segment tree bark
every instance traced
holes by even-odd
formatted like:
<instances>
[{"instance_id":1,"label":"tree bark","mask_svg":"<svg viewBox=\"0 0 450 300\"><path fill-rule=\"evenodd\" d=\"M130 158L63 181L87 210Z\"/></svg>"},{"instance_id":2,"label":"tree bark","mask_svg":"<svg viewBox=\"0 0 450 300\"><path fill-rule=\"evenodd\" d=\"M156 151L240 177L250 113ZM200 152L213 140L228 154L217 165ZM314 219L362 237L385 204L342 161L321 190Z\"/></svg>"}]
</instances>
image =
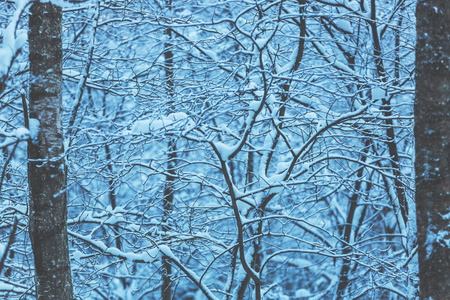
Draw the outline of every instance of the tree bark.
<instances>
[{"instance_id":1,"label":"tree bark","mask_svg":"<svg viewBox=\"0 0 450 300\"><path fill-rule=\"evenodd\" d=\"M357 172L357 177L358 179L355 183L354 189L355 191L352 195L349 200L349 207L346 222L344 228L343 244L342 255L348 255L351 253L352 249L350 245L352 240L352 235L354 235L355 226L353 225L355 216L355 213L358 206L358 200L362 189L363 183L362 179L364 174L364 167L360 166ZM344 258L342 267L340 273L338 285L337 290L337 300L342 300L346 298L345 293L350 283L349 278L349 274L352 262L350 258ZM364 163L367 161L367 154L370 147L371 142L368 138L364 142L365 146L362 152L361 157L361 162ZM356 236L353 237L356 239Z\"/></svg>"},{"instance_id":2,"label":"tree bark","mask_svg":"<svg viewBox=\"0 0 450 300\"><path fill-rule=\"evenodd\" d=\"M416 78L415 126L416 150L416 196L418 232L419 260L420 299L446 299L450 294L450 250L449 246L450 234L450 172L449 168L450 158L450 72L449 68L450 44L450 0L418 0L416 13L417 21Z\"/></svg>"},{"instance_id":3,"label":"tree bark","mask_svg":"<svg viewBox=\"0 0 450 300\"><path fill-rule=\"evenodd\" d=\"M167 224L171 222L171 216L174 204L174 186L176 177L176 173L175 169L177 156L176 151L176 143L174 138L169 137L167 158L167 174L165 180L163 206L163 212L162 223L163 221L162 232L168 233L172 227ZM174 110L174 72L173 74L174 59L172 40L172 31L170 28L166 28L164 33L168 40L168 42L164 44L164 57L165 83L168 100L168 113L172 113ZM162 275L161 298L163 300L172 300L173 289L172 288L173 283L172 274L172 266L170 261L171 260L164 256L162 258ZM171 11L172 7L172 0L166 0L165 6L168 11ZM169 241L168 236L165 240Z\"/></svg>"},{"instance_id":4,"label":"tree bark","mask_svg":"<svg viewBox=\"0 0 450 300\"><path fill-rule=\"evenodd\" d=\"M37 141L29 142L28 147L28 175L30 202L30 217L29 232L34 256L36 289L37 299L51 299L60 300L73 299L67 230L67 199L64 191L66 184L66 174L64 160L63 132L61 116L62 108L62 51L61 28L62 11L60 7L47 3L35 1L30 9L29 30L29 58L30 64L29 109L30 117L36 119L41 123Z\"/></svg>"}]
</instances>

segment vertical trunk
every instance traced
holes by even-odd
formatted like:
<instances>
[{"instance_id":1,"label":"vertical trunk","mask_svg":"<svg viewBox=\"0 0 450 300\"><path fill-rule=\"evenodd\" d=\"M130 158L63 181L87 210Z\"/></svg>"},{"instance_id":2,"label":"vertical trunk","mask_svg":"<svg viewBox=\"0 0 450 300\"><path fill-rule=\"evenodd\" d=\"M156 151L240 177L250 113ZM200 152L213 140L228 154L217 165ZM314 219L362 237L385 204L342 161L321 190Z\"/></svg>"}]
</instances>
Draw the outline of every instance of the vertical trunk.
<instances>
[{"instance_id":1,"label":"vertical trunk","mask_svg":"<svg viewBox=\"0 0 450 300\"><path fill-rule=\"evenodd\" d=\"M300 16L298 20L295 21L299 28L299 36L297 54L293 65L290 73L296 72L299 68L303 58L305 47L306 25L306 20L304 16L305 10L306 0L297 0L299 7L298 11ZM274 151L277 146L279 139L282 136L278 130L271 147L273 151L269 152L265 172L268 173L269 166L275 151ZM284 91L281 95L281 99L282 103L286 103L290 97L290 91L292 83L292 79L280 86ZM282 105L279 111L278 118L282 119L285 115L286 111L286 106ZM284 123L279 123L280 130L281 130Z\"/></svg>"},{"instance_id":2,"label":"vertical trunk","mask_svg":"<svg viewBox=\"0 0 450 300\"><path fill-rule=\"evenodd\" d=\"M29 98L30 105L29 109L30 117L37 119L40 123L40 129L37 141L28 143L28 174L30 198L30 217L29 232L34 256L37 299L47 299L64 300L73 298L67 232L67 201L65 192L66 180L62 132L61 111L62 73L61 8L50 3L42 3L38 1L33 3L29 21L30 75Z\"/></svg>"},{"instance_id":3,"label":"vertical trunk","mask_svg":"<svg viewBox=\"0 0 450 300\"><path fill-rule=\"evenodd\" d=\"M108 195L110 202L111 208L113 211L116 209L117 205L116 197L116 193L114 185L114 181L112 177L108 180L109 192L108 190ZM122 242L120 232L120 226L116 224L117 225L113 225L114 236L113 236L115 244L115 247L121 251L123 250L122 247ZM108 171L111 175L115 173L114 172L111 159L111 152L108 144L105 144L106 159L108 163L107 166ZM122 277L120 280L124 289L125 288L129 285L128 284L126 278Z\"/></svg>"},{"instance_id":4,"label":"vertical trunk","mask_svg":"<svg viewBox=\"0 0 450 300\"><path fill-rule=\"evenodd\" d=\"M343 239L344 243L342 251L343 255L347 255L351 253L351 246L350 248L352 234L354 234L354 228L353 224L356 210L358 203L359 196L362 188L362 180L364 172L364 168L362 165L357 172L357 180L355 184L354 190L355 190L349 201L350 203L346 223L344 227L344 234ZM337 299L340 300L345 299L345 293L350 281L348 280L351 264L351 259L345 257L343 261L343 265L341 269L337 291ZM370 147L371 140L367 139L364 141L365 147L362 154L361 161L364 165L365 161L366 163L368 150Z\"/></svg>"},{"instance_id":5,"label":"vertical trunk","mask_svg":"<svg viewBox=\"0 0 450 300\"><path fill-rule=\"evenodd\" d=\"M175 174L175 163L176 155L175 150L176 150L174 141L169 141L168 150L168 166L166 178L164 191L163 208L163 224L162 228L163 232L169 232L171 226L167 225L171 222L171 215L173 207L173 201ZM162 296L162 300L172 300L172 278L171 280L172 267L170 263L170 260L163 256L162 261L162 268L163 274L162 278L163 282L161 289Z\"/></svg>"},{"instance_id":6,"label":"vertical trunk","mask_svg":"<svg viewBox=\"0 0 450 300\"><path fill-rule=\"evenodd\" d=\"M163 224L162 228L163 232L168 232L171 227L167 225L170 222L173 206L176 156L176 148L175 141L169 136L167 160L168 158L167 167L167 173L165 181L163 205L163 218L162 220ZM167 96L169 100L168 103L168 112L171 113L174 109L174 91L173 56L171 40L172 38L172 32L170 28L166 28L165 32L168 42L164 44L165 83ZM161 296L162 300L172 300L172 280L171 275L172 271L172 267L169 259L162 257L162 273L163 271L162 279ZM166 7L169 11L171 10L172 0L166 0Z\"/></svg>"},{"instance_id":7,"label":"vertical trunk","mask_svg":"<svg viewBox=\"0 0 450 300\"><path fill-rule=\"evenodd\" d=\"M386 128L387 144L394 177L394 184L399 204L400 210L405 226L408 224L408 205L405 190L401 180L403 175L400 169L400 158L397 147L395 134L391 101L389 96L382 99L382 108L381 106L387 127ZM380 83L384 85L387 84L387 74L384 65L383 55L380 38L377 25L376 6L376 0L371 0L371 19L368 21L371 28L373 38L374 56L376 68Z\"/></svg>"},{"instance_id":8,"label":"vertical trunk","mask_svg":"<svg viewBox=\"0 0 450 300\"><path fill-rule=\"evenodd\" d=\"M418 230L420 289L421 299L446 299L450 294L450 249L448 243L450 236L450 174L449 170L450 162L450 68L450 0L419 0L416 13L417 19L416 74L415 130L416 146L416 207Z\"/></svg>"}]
</instances>

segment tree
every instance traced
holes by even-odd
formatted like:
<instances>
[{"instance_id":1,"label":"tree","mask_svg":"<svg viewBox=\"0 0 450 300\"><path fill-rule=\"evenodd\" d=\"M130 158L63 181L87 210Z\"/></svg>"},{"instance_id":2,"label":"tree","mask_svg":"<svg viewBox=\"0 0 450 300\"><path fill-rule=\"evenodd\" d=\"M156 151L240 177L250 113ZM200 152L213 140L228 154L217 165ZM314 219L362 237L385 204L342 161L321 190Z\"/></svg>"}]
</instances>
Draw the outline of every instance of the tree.
<instances>
[{"instance_id":1,"label":"tree","mask_svg":"<svg viewBox=\"0 0 450 300\"><path fill-rule=\"evenodd\" d=\"M85 284L84 292L111 295L111 290L100 284L107 277L117 287L119 278L142 278L150 271L161 274L144 280L135 298L152 293L156 299L170 284L173 297L202 296L212 300L224 293L225 298L248 299L261 297L278 298L310 294L328 299L338 290L340 297L405 297L415 277L408 263L415 252L409 237L412 177L411 144L413 46L409 43L412 32L411 1L364 2L324 1L319 2L295 1L250 3L234 2L173 2L173 10L169 12L160 1L154 8L142 3L100 5L100 20L95 43L91 41L89 26L83 31L74 29L73 60L68 59L68 90L74 90L71 82L89 78L75 87L87 89L73 142L69 157L72 203L71 234L76 242L76 281ZM79 68L79 57L92 66L87 78ZM114 209L105 198L112 186L113 181L116 202ZM112 114L99 114L97 99L102 99ZM170 283L166 270L155 253L162 255L164 264L171 263ZM124 242L121 248L114 246L118 235ZM171 155L170 143L176 144L176 155ZM110 155L100 156L107 144ZM97 257L101 263L94 264L90 257ZM391 277L402 278L393 285ZM369 277L377 283L368 285Z\"/></svg>"},{"instance_id":2,"label":"tree","mask_svg":"<svg viewBox=\"0 0 450 300\"><path fill-rule=\"evenodd\" d=\"M419 258L420 295L421 299L440 299L447 297L450 293L450 171L450 97L450 72L449 68L450 60L450 2L443 0L420 0L417 4L416 14L417 18L416 77L415 126L414 132L416 140L416 194Z\"/></svg>"},{"instance_id":3,"label":"tree","mask_svg":"<svg viewBox=\"0 0 450 300\"><path fill-rule=\"evenodd\" d=\"M361 1L350 0L220 1L137 1L98 1L66 6L63 19L64 63L63 113L66 131L68 218L73 277L76 297L87 299L292 299L306 297L325 299L373 298L378 299L409 299L416 289L413 186L413 130L414 1L381 0ZM3 116L15 107L14 97L7 95L10 106L2 111ZM7 187L19 176L9 167ZM10 166L18 165L19 157L12 157ZM16 122L3 125L8 133ZM23 257L27 258L30 252L24 244ZM9 268L19 258L5 261ZM11 231L3 229L5 242Z\"/></svg>"},{"instance_id":4,"label":"tree","mask_svg":"<svg viewBox=\"0 0 450 300\"><path fill-rule=\"evenodd\" d=\"M30 194L30 213L29 230L35 265L36 291L37 299L48 299L69 300L73 298L67 231L66 173L63 140L62 113L62 47L61 30L62 8L49 2L43 3L37 1L30 7L29 32L29 57L30 69L29 110L30 120L40 123L37 139L29 142L28 147L28 178Z\"/></svg>"},{"instance_id":5,"label":"tree","mask_svg":"<svg viewBox=\"0 0 450 300\"><path fill-rule=\"evenodd\" d=\"M176 160L177 156L176 151L176 141L169 139L167 147L167 167L164 190L163 206L162 231L165 233L169 233L171 228L170 224L172 221L171 215L174 204L174 186L176 178L175 170L176 166ZM164 43L164 68L166 89L167 105L168 113L173 113L174 104L173 102L174 94L173 53L171 41L172 37L172 33L170 28L166 28L164 34L166 35L167 43ZM173 283L172 276L172 266L169 258L162 256L162 275L161 298L163 300L171 300L173 296L172 295ZM172 9L172 0L166 0L164 6L164 7L169 13L169 17Z\"/></svg>"}]
</instances>

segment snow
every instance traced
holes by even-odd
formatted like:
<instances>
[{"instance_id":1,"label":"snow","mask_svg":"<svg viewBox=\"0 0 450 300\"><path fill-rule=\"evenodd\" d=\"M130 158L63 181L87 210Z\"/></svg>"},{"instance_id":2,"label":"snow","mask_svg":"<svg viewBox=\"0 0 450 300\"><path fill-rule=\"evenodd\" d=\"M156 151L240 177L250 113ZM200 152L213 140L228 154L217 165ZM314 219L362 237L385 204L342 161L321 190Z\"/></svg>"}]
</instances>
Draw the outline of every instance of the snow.
<instances>
[{"instance_id":1,"label":"snow","mask_svg":"<svg viewBox=\"0 0 450 300\"><path fill-rule=\"evenodd\" d=\"M284 172L291 164L291 162L289 161L287 162L279 162L276 167L276 171L274 172L279 173Z\"/></svg>"},{"instance_id":2,"label":"snow","mask_svg":"<svg viewBox=\"0 0 450 300\"><path fill-rule=\"evenodd\" d=\"M183 271L187 274L193 279L200 285L203 292L208 295L209 298L214 300L218 300L218 298L214 296L207 286L201 280L201 279L195 272L184 266L183 265L180 260L176 257L168 246L164 245L159 245L159 248L160 252L169 258L173 261L179 266L183 266Z\"/></svg>"},{"instance_id":3,"label":"snow","mask_svg":"<svg viewBox=\"0 0 450 300\"><path fill-rule=\"evenodd\" d=\"M295 64L296 59L298 54L298 47L296 47L292 52L289 59L288 63L283 66L284 67L278 67L277 65L276 69L277 73L281 74L282 73L289 71L291 71Z\"/></svg>"},{"instance_id":4,"label":"snow","mask_svg":"<svg viewBox=\"0 0 450 300\"><path fill-rule=\"evenodd\" d=\"M255 42L260 50L262 49L266 46L269 41L269 39L267 38L259 38L261 39L257 39Z\"/></svg>"},{"instance_id":5,"label":"snow","mask_svg":"<svg viewBox=\"0 0 450 300\"><path fill-rule=\"evenodd\" d=\"M335 26L340 30L346 33L352 34L353 33L353 29L350 22L346 20L340 19L338 19L333 21Z\"/></svg>"},{"instance_id":6,"label":"snow","mask_svg":"<svg viewBox=\"0 0 450 300\"><path fill-rule=\"evenodd\" d=\"M90 236L84 236L78 233L69 230L69 234L78 238L93 246L104 253L109 255L118 257L127 260L137 262L153 263L154 261L158 259L159 250L158 248L154 248L150 250L146 251L142 253L136 253L124 252L115 247L107 247L103 242L99 240L95 240Z\"/></svg>"},{"instance_id":7,"label":"snow","mask_svg":"<svg viewBox=\"0 0 450 300\"><path fill-rule=\"evenodd\" d=\"M265 177L264 179L268 185L279 185L280 182L284 181L285 176L286 177L288 171L287 169L283 171L285 172L273 174L269 177ZM270 189L270 193L277 193L282 191L283 190L283 186L277 186L279 187L274 187Z\"/></svg>"},{"instance_id":8,"label":"snow","mask_svg":"<svg viewBox=\"0 0 450 300\"><path fill-rule=\"evenodd\" d=\"M124 216L117 215L113 215L105 221L105 224L115 224L120 222L124 222L126 220L122 217Z\"/></svg>"},{"instance_id":9,"label":"snow","mask_svg":"<svg viewBox=\"0 0 450 300\"><path fill-rule=\"evenodd\" d=\"M19 21L20 16L25 7L29 0L16 0L16 10L11 18L10 22L7 27L3 31L3 41L2 46L0 49L0 78L4 77L7 73L12 62L14 56L21 48L25 43L27 39L27 32L24 30L18 30L16 33L16 28Z\"/></svg>"},{"instance_id":10,"label":"snow","mask_svg":"<svg viewBox=\"0 0 450 300\"><path fill-rule=\"evenodd\" d=\"M295 297L297 298L304 297L308 297L312 296L312 295L309 290L305 289L300 289L295 292Z\"/></svg>"},{"instance_id":11,"label":"snow","mask_svg":"<svg viewBox=\"0 0 450 300\"><path fill-rule=\"evenodd\" d=\"M4 282L0 282L0 289L2 292L9 291L13 292L14 293L25 294L29 291L29 287L27 286L21 286L20 283L14 282L16 283L12 284Z\"/></svg>"},{"instance_id":12,"label":"snow","mask_svg":"<svg viewBox=\"0 0 450 300\"><path fill-rule=\"evenodd\" d=\"M75 251L71 254L71 259L77 261L75 262L81 263L81 260L84 255L83 253L77 250Z\"/></svg>"},{"instance_id":13,"label":"snow","mask_svg":"<svg viewBox=\"0 0 450 300\"><path fill-rule=\"evenodd\" d=\"M261 101L251 101L249 104L249 108L254 111L256 112L259 108L261 104Z\"/></svg>"},{"instance_id":14,"label":"snow","mask_svg":"<svg viewBox=\"0 0 450 300\"><path fill-rule=\"evenodd\" d=\"M0 78L6 75L8 71L13 55L11 48L7 46L5 48L5 46L1 48L0 49Z\"/></svg>"},{"instance_id":15,"label":"snow","mask_svg":"<svg viewBox=\"0 0 450 300\"><path fill-rule=\"evenodd\" d=\"M143 120L137 121L133 124L131 132L133 134L144 134L151 133L163 129L172 129L176 125L184 125L184 131L191 129L196 124L190 119L189 119L187 114L183 112L178 112L176 113L172 113L167 116L163 116L159 119L151 119L151 118ZM185 120L185 123L182 123L183 120Z\"/></svg>"},{"instance_id":16,"label":"snow","mask_svg":"<svg viewBox=\"0 0 450 300\"><path fill-rule=\"evenodd\" d=\"M375 101L380 100L386 97L386 90L383 89L379 87L376 87L372 89L372 101Z\"/></svg>"},{"instance_id":17,"label":"snow","mask_svg":"<svg viewBox=\"0 0 450 300\"><path fill-rule=\"evenodd\" d=\"M374 215L379 209L394 210L389 204L395 190L385 190L393 181L388 152L371 153L372 161L361 164L360 153L365 145L358 142L373 131L374 142L382 145L385 137L381 119L375 119L380 103L371 103L387 94L371 66L367 66L373 57L370 42L358 46L355 39L368 39L366 28L360 37L343 34L353 30L351 22L360 18L358 0L324 0L333 3L353 4L355 13L344 7L318 6L318 11L311 10L312 18L329 17L334 23L335 38L313 24L309 26L304 58L300 70L290 74L298 54L298 29L290 20L300 17L298 10L287 6L279 19L280 29L270 41L253 37L268 35L271 29L272 11L279 6L269 6L262 14L269 19L248 22L256 11L252 2L240 2L226 13L234 18L239 11L250 8L240 19L247 22L243 27L252 35L246 37L235 30L233 22L225 21L230 35L222 35L207 18L208 9L190 19L191 12L182 13L186 3L172 10L150 11L141 3L145 20L133 20L136 7L130 2L130 15L117 20L109 19L122 12L122 6L107 7L96 41L92 78L87 81L94 101L85 114L79 134L71 145L65 141L70 172L69 201L70 229L80 235L71 234L71 258L78 267L74 274L79 280L78 290L85 289L92 277L99 291L111 293L104 297L145 298L145 289L158 288L161 277L159 270L162 255L171 258L174 284L180 282L179 298L183 298L185 289L197 289L196 299L206 299L211 293L220 298L232 298L246 274L236 248L237 231L234 218L239 216L244 226L244 251L257 243L258 225L270 241L255 249L263 258L278 250L293 249L289 255L280 255L266 268L268 276L261 274L267 299L320 298L326 285L330 294L338 281L342 244L338 225L346 222L348 198L353 192L359 165L364 167L360 208L355 213L355 224L361 220L361 236L376 236L370 231ZM382 234L387 227L381 224L380 243L355 242L354 249L357 271L350 274L353 286L379 286L396 275L388 263L401 266L405 260L394 213L390 213L395 252L383 253L377 249L391 249ZM79 32L84 23L66 29L67 37L80 33L80 39L67 54L65 102L76 92L76 84L87 58L83 53L92 27L88 24L84 32ZM40 120L30 119L29 133L23 127L20 110L17 118L1 120L4 134L0 139L18 146L13 160L21 162L17 175L26 173L26 143L16 143L28 136L37 141ZM170 42L168 35L152 36L167 25L185 36L197 39L189 41L176 34L171 35L178 43L176 58L180 68L175 71L174 108L167 113L164 68L163 41ZM169 233L162 230L163 199L167 184L167 137L177 142L177 167L173 209L169 217L174 228ZM406 145L409 120L397 122L405 186L410 184L412 177L411 145ZM26 35L16 29L14 41L0 45L0 51L8 53L26 43ZM402 93L409 91L403 105L412 105L412 82L391 90L398 104ZM350 49L357 59L355 70L350 70L342 47ZM5 102L20 108L20 94L15 90L4 98ZM289 281L303 274L315 275L301 285L292 285ZM378 272L371 285L359 272L372 269ZM19 199L21 181L11 182L20 188L7 193L26 204L26 198ZM446 243L444 232L436 232L432 240ZM244 297L252 298L254 284L249 282ZM235 215L230 202L233 191L239 212ZM83 8L80 12L89 21L94 12ZM366 101L371 115L358 115ZM222 22L220 3L213 21ZM135 75L136 81L119 82L119 78ZM285 100L283 83L290 83L289 96ZM363 219L361 212L362 207L374 208ZM10 73L16 73L19 60L27 61L21 54ZM401 278L392 285L401 289L406 285ZM365 191L369 180L373 180L373 189ZM382 40L389 51L392 40ZM192 21L205 23L204 27L191 25ZM394 113L402 112L400 106L393 105ZM324 54L319 54L313 43L317 43ZM191 48L200 55L191 59ZM212 60L218 57L222 60L218 66ZM111 194L118 206L113 210ZM273 268L286 266L282 273ZM103 93L107 98L102 112ZM120 236L122 248L114 240ZM189 15L189 19L181 20L180 15ZM267 199L272 199L266 206L260 206ZM126 127L128 136L120 136ZM323 132L327 123L332 129ZM29 213L24 205L22 215ZM292 173L283 174L290 166ZM272 198L268 194L282 192ZM388 25L381 18L377 23ZM379 180L386 177L386 186ZM232 267L231 258L238 258ZM409 66L401 56L402 65ZM268 50L254 50L258 46Z\"/></svg>"},{"instance_id":18,"label":"snow","mask_svg":"<svg viewBox=\"0 0 450 300\"><path fill-rule=\"evenodd\" d=\"M20 140L28 140L30 137L30 131L26 128L22 127L15 129L15 136Z\"/></svg>"},{"instance_id":19,"label":"snow","mask_svg":"<svg viewBox=\"0 0 450 300\"><path fill-rule=\"evenodd\" d=\"M87 222L94 222L99 220L93 216L93 212L91 211L82 211L76 218L69 220L68 221L69 225L70 223Z\"/></svg>"},{"instance_id":20,"label":"snow","mask_svg":"<svg viewBox=\"0 0 450 300\"><path fill-rule=\"evenodd\" d=\"M40 0L41 3L52 3L54 5L58 6L62 8L64 8L69 7L74 5L67 0Z\"/></svg>"},{"instance_id":21,"label":"snow","mask_svg":"<svg viewBox=\"0 0 450 300\"><path fill-rule=\"evenodd\" d=\"M327 125L327 121L323 119L320 119L322 120L318 120L320 121L318 122L316 130L319 131L326 127Z\"/></svg>"},{"instance_id":22,"label":"snow","mask_svg":"<svg viewBox=\"0 0 450 300\"><path fill-rule=\"evenodd\" d=\"M378 108L371 106L368 111L371 114L376 116L384 114L383 113L383 111L382 111ZM356 100L355 103L357 103Z\"/></svg>"},{"instance_id":23,"label":"snow","mask_svg":"<svg viewBox=\"0 0 450 300\"><path fill-rule=\"evenodd\" d=\"M0 148L3 148L15 143L15 142L20 141L25 141L29 139L30 137L30 133L28 129L24 127L20 127L12 131L8 132L0 128L0 137L4 137L5 139L1 142L0 143Z\"/></svg>"},{"instance_id":24,"label":"snow","mask_svg":"<svg viewBox=\"0 0 450 300\"><path fill-rule=\"evenodd\" d=\"M441 216L443 220L450 220L450 211L449 213L442 215Z\"/></svg>"},{"instance_id":25,"label":"snow","mask_svg":"<svg viewBox=\"0 0 450 300\"><path fill-rule=\"evenodd\" d=\"M178 260L173 253L169 247L165 245L161 245L160 244L159 249L163 255L164 255L174 260Z\"/></svg>"},{"instance_id":26,"label":"snow","mask_svg":"<svg viewBox=\"0 0 450 300\"><path fill-rule=\"evenodd\" d=\"M272 94L268 96L266 100L266 104L271 105L273 105L276 100L275 96Z\"/></svg>"},{"instance_id":27,"label":"snow","mask_svg":"<svg viewBox=\"0 0 450 300\"><path fill-rule=\"evenodd\" d=\"M227 161L231 155L235 150L235 147L232 147L225 144L221 142L216 142L214 145L222 160Z\"/></svg>"},{"instance_id":28,"label":"snow","mask_svg":"<svg viewBox=\"0 0 450 300\"><path fill-rule=\"evenodd\" d=\"M330 62L334 67L350 74L353 74L354 72L351 68L339 61L338 61L336 57L334 57L332 62L330 59ZM326 51L326 48L320 43L319 42L315 43L315 45L319 50L322 53L327 56L328 51Z\"/></svg>"},{"instance_id":29,"label":"snow","mask_svg":"<svg viewBox=\"0 0 450 300\"><path fill-rule=\"evenodd\" d=\"M5 131L4 130L0 128L0 136L7 137L13 137L14 135L13 133Z\"/></svg>"},{"instance_id":30,"label":"snow","mask_svg":"<svg viewBox=\"0 0 450 300\"><path fill-rule=\"evenodd\" d=\"M0 62L0 67L1 65L2 69L0 69L0 75L6 74L7 68L8 68L14 54L14 48L16 47L12 46L15 44L14 38L11 38L11 29L10 31L11 26L8 26L3 32L3 46L0 50L0 56L2 59ZM13 39L12 43L11 39Z\"/></svg>"},{"instance_id":31,"label":"snow","mask_svg":"<svg viewBox=\"0 0 450 300\"><path fill-rule=\"evenodd\" d=\"M246 88L248 90L256 90L258 89L258 85L253 81L250 81Z\"/></svg>"},{"instance_id":32,"label":"snow","mask_svg":"<svg viewBox=\"0 0 450 300\"><path fill-rule=\"evenodd\" d=\"M14 42L14 44L16 52L23 47L26 42L28 37L27 32L26 30L17 30L16 34L16 38Z\"/></svg>"},{"instance_id":33,"label":"snow","mask_svg":"<svg viewBox=\"0 0 450 300\"><path fill-rule=\"evenodd\" d=\"M264 91L262 90L256 90L254 93L256 96L261 97L264 95Z\"/></svg>"},{"instance_id":34,"label":"snow","mask_svg":"<svg viewBox=\"0 0 450 300\"><path fill-rule=\"evenodd\" d=\"M354 11L359 11L360 9L360 3L359 5L358 1L354 1L350 0L347 4L349 8L350 8Z\"/></svg>"},{"instance_id":35,"label":"snow","mask_svg":"<svg viewBox=\"0 0 450 300\"><path fill-rule=\"evenodd\" d=\"M148 120L143 120L137 121L133 124L131 132L133 134L145 134L149 132L150 128L151 119L146 119Z\"/></svg>"},{"instance_id":36,"label":"snow","mask_svg":"<svg viewBox=\"0 0 450 300\"><path fill-rule=\"evenodd\" d=\"M40 128L40 121L34 118L30 118L29 121L29 134L31 139L33 143L36 143L37 141Z\"/></svg>"},{"instance_id":37,"label":"snow","mask_svg":"<svg viewBox=\"0 0 450 300\"><path fill-rule=\"evenodd\" d=\"M304 162L301 166L300 170L296 173L299 174L301 174L308 171L310 168L311 164L307 162ZM294 176L295 178L295 175Z\"/></svg>"},{"instance_id":38,"label":"snow","mask_svg":"<svg viewBox=\"0 0 450 300\"><path fill-rule=\"evenodd\" d=\"M436 235L436 240L441 243L440 244L444 245L448 248L450 249L450 231L448 230L440 230Z\"/></svg>"},{"instance_id":39,"label":"snow","mask_svg":"<svg viewBox=\"0 0 450 300\"><path fill-rule=\"evenodd\" d=\"M2 256L6 253L4 253L6 249L6 245L4 244L0 244L0 257L4 257Z\"/></svg>"},{"instance_id":40,"label":"snow","mask_svg":"<svg viewBox=\"0 0 450 300\"><path fill-rule=\"evenodd\" d=\"M219 60L218 57L217 53L211 50L203 50L207 56L209 56L212 60L217 61Z\"/></svg>"}]
</instances>

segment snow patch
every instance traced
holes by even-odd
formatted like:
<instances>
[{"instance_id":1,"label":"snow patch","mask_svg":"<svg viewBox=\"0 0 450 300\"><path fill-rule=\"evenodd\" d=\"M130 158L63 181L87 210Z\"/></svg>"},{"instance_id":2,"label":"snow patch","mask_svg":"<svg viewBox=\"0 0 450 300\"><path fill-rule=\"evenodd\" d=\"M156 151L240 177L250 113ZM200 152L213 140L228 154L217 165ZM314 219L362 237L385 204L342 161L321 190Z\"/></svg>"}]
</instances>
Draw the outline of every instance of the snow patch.
<instances>
[{"instance_id":1,"label":"snow patch","mask_svg":"<svg viewBox=\"0 0 450 300\"><path fill-rule=\"evenodd\" d=\"M37 141L38 140L38 136L40 128L40 124L39 120L34 118L30 118L29 121L29 132L31 140L35 145Z\"/></svg>"},{"instance_id":2,"label":"snow patch","mask_svg":"<svg viewBox=\"0 0 450 300\"><path fill-rule=\"evenodd\" d=\"M251 110L256 112L259 108L261 104L261 101L252 101L249 103L249 107Z\"/></svg>"},{"instance_id":3,"label":"snow patch","mask_svg":"<svg viewBox=\"0 0 450 300\"><path fill-rule=\"evenodd\" d=\"M383 89L379 87L376 87L371 90L372 94L372 101L380 100L386 97L386 90Z\"/></svg>"},{"instance_id":4,"label":"snow patch","mask_svg":"<svg viewBox=\"0 0 450 300\"><path fill-rule=\"evenodd\" d=\"M221 142L216 142L214 145L216 149L222 160L227 161L236 148L232 147L231 147Z\"/></svg>"},{"instance_id":5,"label":"snow patch","mask_svg":"<svg viewBox=\"0 0 450 300\"><path fill-rule=\"evenodd\" d=\"M14 56L21 48L25 43L27 39L27 32L24 30L18 30L16 33L16 29L20 16L29 0L16 0L16 6L17 8L12 17L10 22L7 27L3 31L3 41L2 46L0 49L0 78L4 77L8 72L10 66L13 60Z\"/></svg>"},{"instance_id":6,"label":"snow patch","mask_svg":"<svg viewBox=\"0 0 450 300\"><path fill-rule=\"evenodd\" d=\"M308 297L312 296L312 295L309 290L305 289L300 289L295 292L295 297L297 298L304 297Z\"/></svg>"},{"instance_id":7,"label":"snow patch","mask_svg":"<svg viewBox=\"0 0 450 300\"><path fill-rule=\"evenodd\" d=\"M269 39L267 38L259 38L261 39L257 39L255 42L259 49L261 50L266 46L269 41Z\"/></svg>"},{"instance_id":8,"label":"snow patch","mask_svg":"<svg viewBox=\"0 0 450 300\"><path fill-rule=\"evenodd\" d=\"M163 129L172 129L176 125L184 125L184 132L190 129L196 124L191 120L189 119L187 114L182 112L172 113L167 116L164 116L159 119L150 119L142 120L135 122L130 133L135 134L141 134L152 133L153 131L157 131ZM180 121L186 120L184 124Z\"/></svg>"},{"instance_id":9,"label":"snow patch","mask_svg":"<svg viewBox=\"0 0 450 300\"><path fill-rule=\"evenodd\" d=\"M17 138L22 141L28 140L30 137L30 132L27 128L21 127L16 129L14 135L15 133L16 138Z\"/></svg>"},{"instance_id":10,"label":"snow patch","mask_svg":"<svg viewBox=\"0 0 450 300\"><path fill-rule=\"evenodd\" d=\"M206 55L212 59L212 60L217 61L219 60L218 57L217 53L211 50L203 50Z\"/></svg>"},{"instance_id":11,"label":"snow patch","mask_svg":"<svg viewBox=\"0 0 450 300\"><path fill-rule=\"evenodd\" d=\"M77 250L76 251L72 253L71 258L73 260L79 263L80 263L82 258L84 255L83 253Z\"/></svg>"},{"instance_id":12,"label":"snow patch","mask_svg":"<svg viewBox=\"0 0 450 300\"><path fill-rule=\"evenodd\" d=\"M350 22L346 20L338 19L333 21L335 26L337 28L345 33L351 34L353 33L353 29Z\"/></svg>"}]
</instances>

